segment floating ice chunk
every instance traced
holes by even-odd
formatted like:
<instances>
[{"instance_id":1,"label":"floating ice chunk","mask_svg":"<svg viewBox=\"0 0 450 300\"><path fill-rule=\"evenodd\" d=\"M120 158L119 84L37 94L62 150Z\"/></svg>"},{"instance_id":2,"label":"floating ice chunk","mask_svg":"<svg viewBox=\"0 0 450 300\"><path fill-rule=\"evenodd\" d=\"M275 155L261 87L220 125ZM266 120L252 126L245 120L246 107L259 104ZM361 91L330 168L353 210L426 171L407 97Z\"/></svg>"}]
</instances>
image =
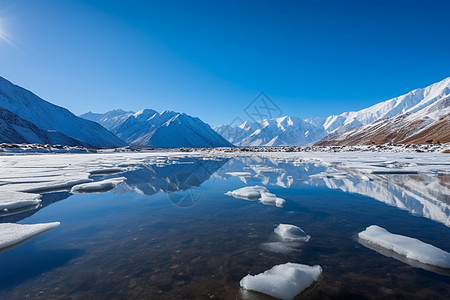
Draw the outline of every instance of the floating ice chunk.
<instances>
[{"instance_id":1,"label":"floating ice chunk","mask_svg":"<svg viewBox=\"0 0 450 300\"><path fill-rule=\"evenodd\" d=\"M417 261L426 264L443 268L450 268L450 253L447 252L434 246L413 238L408 237L391 233L381 227L375 225L371 225L357 235L362 240L367 242L395 252L396 253L406 257L408 259Z\"/></svg>"},{"instance_id":2,"label":"floating ice chunk","mask_svg":"<svg viewBox=\"0 0 450 300\"><path fill-rule=\"evenodd\" d=\"M46 223L26 225L11 223L0 223L0 249L2 249L13 246L47 231L60 225L60 222L53 222L51 223Z\"/></svg>"},{"instance_id":3,"label":"floating ice chunk","mask_svg":"<svg viewBox=\"0 0 450 300\"><path fill-rule=\"evenodd\" d=\"M118 185L119 184L126 180L126 178L124 177L121 177L117 178L113 178L100 181L87 183L74 186L71 190L72 193L82 193L103 192L108 191L112 189Z\"/></svg>"},{"instance_id":4,"label":"floating ice chunk","mask_svg":"<svg viewBox=\"0 0 450 300\"><path fill-rule=\"evenodd\" d=\"M231 176L242 177L250 177L251 175L251 173L249 172L227 172L226 174Z\"/></svg>"},{"instance_id":5,"label":"floating ice chunk","mask_svg":"<svg viewBox=\"0 0 450 300\"><path fill-rule=\"evenodd\" d=\"M305 233L300 227L294 225L286 224L279 224L274 230L274 232L278 235L285 241L297 241L308 242L310 238L310 236Z\"/></svg>"},{"instance_id":6,"label":"floating ice chunk","mask_svg":"<svg viewBox=\"0 0 450 300\"><path fill-rule=\"evenodd\" d=\"M250 200L257 200L261 198L261 193L263 193L268 192L267 188L266 188L262 186L248 186L236 190L227 192L226 195L232 196L238 198L242 198Z\"/></svg>"},{"instance_id":7,"label":"floating ice chunk","mask_svg":"<svg viewBox=\"0 0 450 300\"><path fill-rule=\"evenodd\" d=\"M42 201L39 199L40 195L36 194L18 192L8 191L2 191L0 194L0 211L10 210L39 204Z\"/></svg>"},{"instance_id":8,"label":"floating ice chunk","mask_svg":"<svg viewBox=\"0 0 450 300\"><path fill-rule=\"evenodd\" d=\"M276 196L268 191L266 187L260 186L247 186L249 187L244 187L233 191L229 191L224 194L238 198L248 200L260 200L264 204L271 205L275 205L278 207L283 207L285 203L285 200Z\"/></svg>"},{"instance_id":9,"label":"floating ice chunk","mask_svg":"<svg viewBox=\"0 0 450 300\"><path fill-rule=\"evenodd\" d=\"M317 265L311 266L293 263L287 263L285 264L277 265L263 273L254 276L250 275L245 276L240 282L240 286L245 289L259 292L282 299L291 299L311 285L312 283L318 279L322 271L321 267Z\"/></svg>"}]
</instances>

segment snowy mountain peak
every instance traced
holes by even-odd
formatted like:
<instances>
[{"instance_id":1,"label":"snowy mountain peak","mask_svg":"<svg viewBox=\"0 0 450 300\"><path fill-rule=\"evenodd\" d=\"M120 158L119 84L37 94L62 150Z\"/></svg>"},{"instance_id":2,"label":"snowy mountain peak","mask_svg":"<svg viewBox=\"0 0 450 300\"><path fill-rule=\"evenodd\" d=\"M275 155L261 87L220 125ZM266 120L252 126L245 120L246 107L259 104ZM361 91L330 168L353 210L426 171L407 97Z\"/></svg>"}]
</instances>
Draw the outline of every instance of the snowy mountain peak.
<instances>
[{"instance_id":1,"label":"snowy mountain peak","mask_svg":"<svg viewBox=\"0 0 450 300\"><path fill-rule=\"evenodd\" d=\"M135 113L129 113L125 112L110 119L104 117L110 113L101 114L103 117L97 118L98 122L109 129L118 136L133 145L141 146L170 148L174 147L210 147L233 146L213 130L205 123L198 118L190 116L186 114L166 110L160 113L150 109L145 109ZM83 117L90 118L91 114L84 114Z\"/></svg>"},{"instance_id":2,"label":"snowy mountain peak","mask_svg":"<svg viewBox=\"0 0 450 300\"><path fill-rule=\"evenodd\" d=\"M276 119L277 125L283 131L287 129L287 127L291 127L294 126L294 122L292 118L293 117L288 116L284 116ZM296 120L297 122L300 120Z\"/></svg>"},{"instance_id":3,"label":"snowy mountain peak","mask_svg":"<svg viewBox=\"0 0 450 300\"><path fill-rule=\"evenodd\" d=\"M156 114L158 114L158 112L154 110L150 109L143 109L133 114L133 115L136 119L143 120L147 120L154 116Z\"/></svg>"},{"instance_id":4,"label":"snowy mountain peak","mask_svg":"<svg viewBox=\"0 0 450 300\"><path fill-rule=\"evenodd\" d=\"M215 130L222 135L229 141L238 146L270 146L293 145L303 145L312 143L322 138L326 135L322 128L316 126L299 118L290 116L285 116L280 118L270 119L265 119L255 122L245 122L239 126L235 127L224 125L215 127Z\"/></svg>"}]
</instances>

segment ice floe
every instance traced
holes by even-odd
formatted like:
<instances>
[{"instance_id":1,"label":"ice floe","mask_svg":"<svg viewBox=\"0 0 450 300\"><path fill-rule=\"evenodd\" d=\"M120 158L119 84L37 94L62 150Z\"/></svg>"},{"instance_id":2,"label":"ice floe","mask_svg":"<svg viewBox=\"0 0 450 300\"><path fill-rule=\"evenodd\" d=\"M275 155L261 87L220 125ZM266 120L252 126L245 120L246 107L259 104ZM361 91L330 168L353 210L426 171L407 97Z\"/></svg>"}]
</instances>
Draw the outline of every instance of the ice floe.
<instances>
[{"instance_id":1,"label":"ice floe","mask_svg":"<svg viewBox=\"0 0 450 300\"><path fill-rule=\"evenodd\" d=\"M321 267L317 265L313 266L293 263L287 263L285 264L277 265L263 273L258 274L253 276L249 275L245 276L240 282L240 286L245 289L262 293L282 299L292 299L297 295L307 288L315 281L317 281L322 271Z\"/></svg>"},{"instance_id":2,"label":"ice floe","mask_svg":"<svg viewBox=\"0 0 450 300\"><path fill-rule=\"evenodd\" d=\"M107 179L100 181L93 182L76 185L71 188L71 192L74 193L84 193L103 192L111 190L119 184L125 181L127 179L124 177L120 177L116 178L113 178Z\"/></svg>"},{"instance_id":3,"label":"ice floe","mask_svg":"<svg viewBox=\"0 0 450 300\"><path fill-rule=\"evenodd\" d=\"M18 244L47 231L60 225L60 222L54 222L50 223L45 223L25 225L21 224L9 223L0 223L0 250L11 247Z\"/></svg>"},{"instance_id":4,"label":"ice floe","mask_svg":"<svg viewBox=\"0 0 450 300\"><path fill-rule=\"evenodd\" d=\"M20 208L39 204L42 201L39 199L40 195L38 194L25 193L9 191L5 191L0 193L0 211L5 211L12 210Z\"/></svg>"},{"instance_id":5,"label":"ice floe","mask_svg":"<svg viewBox=\"0 0 450 300\"><path fill-rule=\"evenodd\" d=\"M300 227L294 225L286 224L280 224L274 229L274 233L269 240L269 242L263 243L261 245L262 249L272 252L277 253L288 253L298 251L300 251L301 247L310 240L310 236L305 233Z\"/></svg>"},{"instance_id":6,"label":"ice floe","mask_svg":"<svg viewBox=\"0 0 450 300\"><path fill-rule=\"evenodd\" d=\"M294 225L288 224L279 224L274 230L275 233L283 239L281 240L287 241L308 242L310 238L310 236L305 233L300 227Z\"/></svg>"},{"instance_id":7,"label":"ice floe","mask_svg":"<svg viewBox=\"0 0 450 300\"><path fill-rule=\"evenodd\" d=\"M434 246L413 238L401 235L390 233L385 229L376 225L371 225L358 234L359 239L366 242L394 252L411 260L417 261L424 264L435 266L442 268L450 268L450 253Z\"/></svg>"},{"instance_id":8,"label":"ice floe","mask_svg":"<svg viewBox=\"0 0 450 300\"><path fill-rule=\"evenodd\" d=\"M275 205L278 207L283 207L286 201L269 192L267 188L262 186L247 186L233 191L229 191L225 194L236 198L248 200L260 200L261 203L269 205Z\"/></svg>"}]
</instances>

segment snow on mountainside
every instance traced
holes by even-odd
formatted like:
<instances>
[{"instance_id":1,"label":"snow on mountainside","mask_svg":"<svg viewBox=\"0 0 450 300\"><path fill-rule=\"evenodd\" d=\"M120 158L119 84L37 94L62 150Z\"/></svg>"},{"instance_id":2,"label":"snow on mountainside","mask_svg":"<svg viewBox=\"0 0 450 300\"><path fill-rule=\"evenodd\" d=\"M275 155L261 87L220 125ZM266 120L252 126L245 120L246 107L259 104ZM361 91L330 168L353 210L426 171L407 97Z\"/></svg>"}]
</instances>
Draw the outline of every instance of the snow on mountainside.
<instances>
[{"instance_id":1,"label":"snow on mountainside","mask_svg":"<svg viewBox=\"0 0 450 300\"><path fill-rule=\"evenodd\" d=\"M245 122L237 127L225 125L217 126L213 128L229 141L239 146L274 146L305 145L314 143L324 138L319 145L351 145L392 142L397 143L403 143L448 142L450 129L449 113L449 101L446 97L450 96L450 77L427 87L416 89L406 94L374 105L368 108L359 111L343 113L339 115L332 115L325 119L319 118L312 118L304 120L288 116L275 119L266 119L256 122Z\"/></svg>"},{"instance_id":2,"label":"snow on mountainside","mask_svg":"<svg viewBox=\"0 0 450 300\"><path fill-rule=\"evenodd\" d=\"M40 98L31 92L13 84L0 76L0 106L19 116L21 118L31 122L42 130L57 130L65 135L84 142L88 145L94 147L106 147L125 146L126 143L104 128L97 123L80 118L76 116L66 109L52 104Z\"/></svg>"},{"instance_id":3,"label":"snow on mountainside","mask_svg":"<svg viewBox=\"0 0 450 300\"><path fill-rule=\"evenodd\" d=\"M111 111L104 114L95 114L90 112L80 116L98 122L124 140L133 145L151 147L171 148L180 147L192 147L196 148L205 147L227 147L232 145L209 126L198 118L181 113L170 111L166 111L159 113L150 109L145 109L135 113L118 110Z\"/></svg>"},{"instance_id":4,"label":"snow on mountainside","mask_svg":"<svg viewBox=\"0 0 450 300\"><path fill-rule=\"evenodd\" d=\"M382 112L384 108L394 105L392 110L373 122L347 131L339 129L336 133L332 134L319 142L318 145L346 145L369 144L396 143L412 144L413 143L445 143L450 142L450 77L423 89L417 89L407 94L376 105Z\"/></svg>"},{"instance_id":5,"label":"snow on mountainside","mask_svg":"<svg viewBox=\"0 0 450 300\"><path fill-rule=\"evenodd\" d=\"M295 145L304 145L315 142L326 135L322 128L296 117L285 116L280 118L270 119L266 119L255 122L245 122L241 125L237 127L230 127L226 125L221 125L214 128L217 132L223 136L229 141L238 146L272 146Z\"/></svg>"},{"instance_id":6,"label":"snow on mountainside","mask_svg":"<svg viewBox=\"0 0 450 300\"><path fill-rule=\"evenodd\" d=\"M116 127L122 124L130 115L134 114L134 112L128 111L124 111L120 109L116 109L108 112L104 114L96 113L89 112L81 115L79 117L96 122L100 124L107 129L111 131Z\"/></svg>"},{"instance_id":7,"label":"snow on mountainside","mask_svg":"<svg viewBox=\"0 0 450 300\"><path fill-rule=\"evenodd\" d=\"M387 119L405 113L414 113L419 111L450 94L450 77L424 88L416 89L404 95L376 104L368 108L354 112L347 112L337 115L329 116L325 121L323 125L324 129L329 133L341 133L373 122L382 119Z\"/></svg>"},{"instance_id":8,"label":"snow on mountainside","mask_svg":"<svg viewBox=\"0 0 450 300\"><path fill-rule=\"evenodd\" d=\"M57 131L47 131L39 128L31 122L23 119L17 115L4 108L0 107L0 143L12 143L16 144L20 143L31 144L43 144L75 146L87 146L82 142L67 136Z\"/></svg>"},{"instance_id":9,"label":"snow on mountainside","mask_svg":"<svg viewBox=\"0 0 450 300\"><path fill-rule=\"evenodd\" d=\"M450 95L417 112L413 113L408 112L388 119L379 120L369 124L343 133L339 135L331 135L320 141L316 144L323 146L328 145L347 145L395 143L398 144L412 144L435 143L446 143L450 142Z\"/></svg>"}]
</instances>

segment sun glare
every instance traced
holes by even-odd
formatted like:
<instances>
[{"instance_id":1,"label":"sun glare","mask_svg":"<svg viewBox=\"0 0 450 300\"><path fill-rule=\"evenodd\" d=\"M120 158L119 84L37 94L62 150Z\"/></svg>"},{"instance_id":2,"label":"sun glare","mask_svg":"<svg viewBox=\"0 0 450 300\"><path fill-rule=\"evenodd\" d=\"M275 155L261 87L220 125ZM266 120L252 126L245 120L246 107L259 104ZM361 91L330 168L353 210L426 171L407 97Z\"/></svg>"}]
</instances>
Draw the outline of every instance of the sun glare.
<instances>
[{"instance_id":1,"label":"sun glare","mask_svg":"<svg viewBox=\"0 0 450 300\"><path fill-rule=\"evenodd\" d=\"M2 19L0 19L0 39L2 40L6 40L6 34L4 32L4 25Z\"/></svg>"},{"instance_id":2,"label":"sun glare","mask_svg":"<svg viewBox=\"0 0 450 300\"><path fill-rule=\"evenodd\" d=\"M0 43L3 42L3 41L9 43L7 44L12 44L11 40L8 35L5 31L4 19L3 21L0 17Z\"/></svg>"}]
</instances>

